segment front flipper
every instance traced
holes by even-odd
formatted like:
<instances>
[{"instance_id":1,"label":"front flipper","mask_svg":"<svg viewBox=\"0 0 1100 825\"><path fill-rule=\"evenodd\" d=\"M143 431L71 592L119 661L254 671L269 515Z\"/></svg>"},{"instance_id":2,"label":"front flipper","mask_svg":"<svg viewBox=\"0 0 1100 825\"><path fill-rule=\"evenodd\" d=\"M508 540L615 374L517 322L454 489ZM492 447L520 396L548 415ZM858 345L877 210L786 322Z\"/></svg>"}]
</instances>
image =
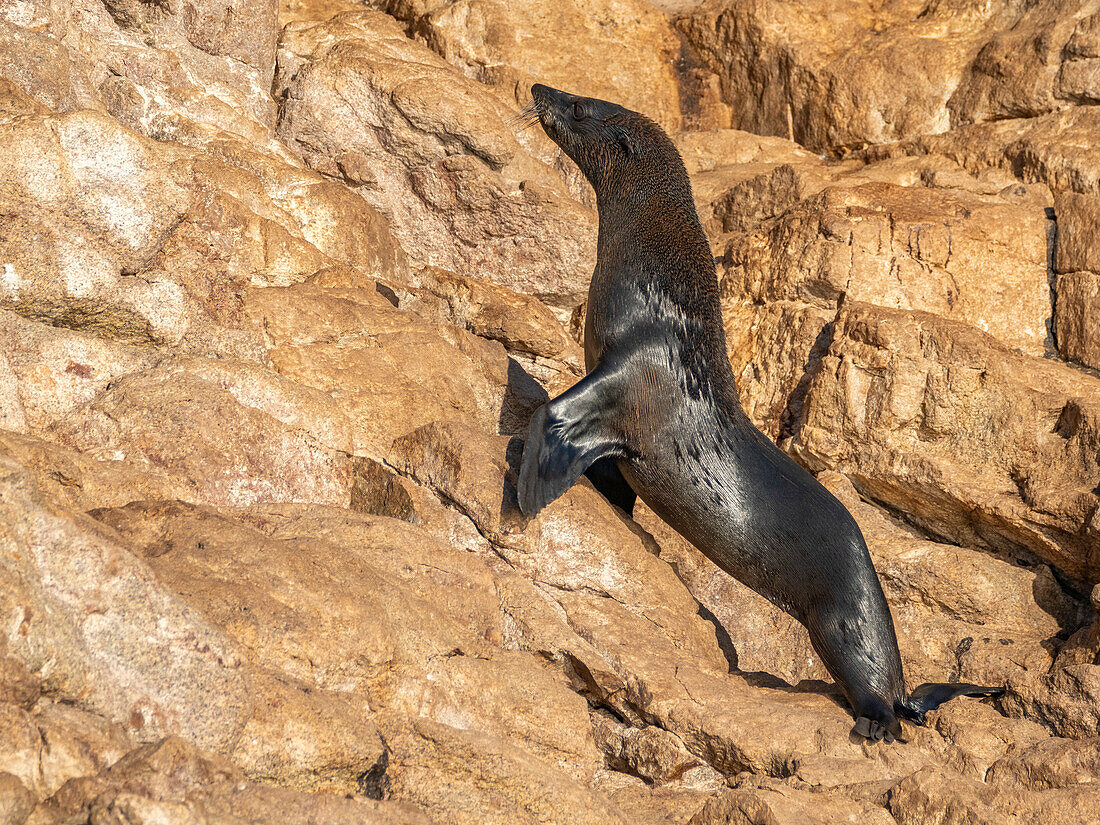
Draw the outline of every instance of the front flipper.
<instances>
[{"instance_id":1,"label":"front flipper","mask_svg":"<svg viewBox=\"0 0 1100 825\"><path fill-rule=\"evenodd\" d=\"M617 368L602 361L593 371L567 391L541 407L532 417L523 453L517 493L521 511L530 518L569 489L585 471L601 458L626 455L626 448L615 425L625 382L621 366Z\"/></svg>"}]
</instances>

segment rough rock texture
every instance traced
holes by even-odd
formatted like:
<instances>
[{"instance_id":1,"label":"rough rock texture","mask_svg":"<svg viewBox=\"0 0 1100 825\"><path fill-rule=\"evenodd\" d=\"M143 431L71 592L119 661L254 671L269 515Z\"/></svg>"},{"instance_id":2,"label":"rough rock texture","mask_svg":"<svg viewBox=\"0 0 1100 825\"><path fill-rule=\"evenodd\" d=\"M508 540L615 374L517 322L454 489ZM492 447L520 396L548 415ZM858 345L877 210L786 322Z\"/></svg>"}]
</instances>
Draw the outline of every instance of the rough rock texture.
<instances>
[{"instance_id":1,"label":"rough rock texture","mask_svg":"<svg viewBox=\"0 0 1100 825\"><path fill-rule=\"evenodd\" d=\"M669 17L651 4L634 0L543 2L518 4L487 0L387 0L379 6L406 23L409 34L423 42L470 77L490 85L499 86L525 104L532 82L540 82L581 95L619 101L630 109L643 110L670 132L689 124L713 128L729 125L729 109L720 100L716 75L704 70L697 56L675 30ZM562 41L570 44L568 49L561 48Z\"/></svg>"},{"instance_id":2,"label":"rough rock texture","mask_svg":"<svg viewBox=\"0 0 1100 825\"><path fill-rule=\"evenodd\" d=\"M848 149L946 130L950 121L948 105L974 57L992 33L1011 25L1024 3L998 2L976 5L960 0L929 4L919 0L898 0L886 3L864 0L841 5L825 1L738 2L711 0L685 12L677 24L721 78L723 94L734 110L733 127L765 134L788 136L813 149ZM1044 20L1052 19L1056 12L1048 10Z\"/></svg>"},{"instance_id":3,"label":"rough rock texture","mask_svg":"<svg viewBox=\"0 0 1100 825\"><path fill-rule=\"evenodd\" d=\"M1100 198L1068 192L1060 195L1056 201L1056 212L1059 222L1058 244L1055 265L1057 276L1056 332L1059 351L1067 358L1094 368L1100 368L1100 330L1097 326L1100 315L1100 213Z\"/></svg>"},{"instance_id":4,"label":"rough rock texture","mask_svg":"<svg viewBox=\"0 0 1100 825\"><path fill-rule=\"evenodd\" d=\"M471 80L426 47L408 39L395 20L377 11L347 11L329 20L301 20L289 24L281 40L275 90L282 103L277 134L314 169L343 180L386 215L413 262L469 272L567 308L579 302L594 260L595 212L574 200L566 183L551 167L524 149L506 123L516 110L477 81Z\"/></svg>"},{"instance_id":5,"label":"rough rock texture","mask_svg":"<svg viewBox=\"0 0 1100 825\"><path fill-rule=\"evenodd\" d=\"M346 823L401 825L508 823L1091 823L1100 818L1100 378L1100 299L1099 8L1084 0L819 3L433 0L365 5L341 0L0 1L0 825ZM513 118L534 80L628 103L675 132L719 266L725 327L745 409L849 508L862 527L892 609L909 683L964 680L1008 687L1001 700L957 699L890 747L850 737L850 715L799 624L717 568L640 504L630 520L582 481L530 522L516 508L516 470L530 413L584 374L578 331L596 243L594 198L576 170L538 130L518 130Z\"/></svg>"}]
</instances>

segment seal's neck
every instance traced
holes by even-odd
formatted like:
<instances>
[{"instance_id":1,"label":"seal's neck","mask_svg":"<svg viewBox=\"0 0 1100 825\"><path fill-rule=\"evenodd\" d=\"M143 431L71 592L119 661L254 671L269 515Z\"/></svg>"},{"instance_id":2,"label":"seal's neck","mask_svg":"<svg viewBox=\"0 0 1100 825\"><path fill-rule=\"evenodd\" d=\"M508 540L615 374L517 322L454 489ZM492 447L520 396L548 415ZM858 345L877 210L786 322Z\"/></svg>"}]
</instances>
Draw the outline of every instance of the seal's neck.
<instances>
[{"instance_id":1,"label":"seal's neck","mask_svg":"<svg viewBox=\"0 0 1100 825\"><path fill-rule=\"evenodd\" d=\"M599 218L598 253L600 260L609 263L626 261L636 257L651 261L669 254L682 259L685 255L696 256L712 260L708 241L702 229L694 204L689 181L685 173L681 175L647 175L645 179L631 181L596 192Z\"/></svg>"}]
</instances>

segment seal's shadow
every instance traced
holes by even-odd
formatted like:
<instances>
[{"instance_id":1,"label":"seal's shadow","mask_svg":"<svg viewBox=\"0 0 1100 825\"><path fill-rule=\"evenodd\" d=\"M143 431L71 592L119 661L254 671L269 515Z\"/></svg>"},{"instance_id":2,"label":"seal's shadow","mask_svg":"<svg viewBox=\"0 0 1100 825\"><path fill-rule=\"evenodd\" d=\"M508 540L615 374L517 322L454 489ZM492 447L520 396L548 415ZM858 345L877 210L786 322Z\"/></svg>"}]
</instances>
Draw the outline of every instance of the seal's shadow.
<instances>
[{"instance_id":1,"label":"seal's shadow","mask_svg":"<svg viewBox=\"0 0 1100 825\"><path fill-rule=\"evenodd\" d=\"M502 435L525 435L531 416L543 404L550 400L548 393L514 358L508 357L507 382L498 417L498 432Z\"/></svg>"},{"instance_id":2,"label":"seal's shadow","mask_svg":"<svg viewBox=\"0 0 1100 825\"><path fill-rule=\"evenodd\" d=\"M530 418L540 406L550 400L548 393L514 358L508 357L507 383L498 418L498 433L511 436L506 448L505 457L507 469L503 483L500 500L500 523L510 525L521 530L525 528L529 520L520 512L516 492L523 449Z\"/></svg>"}]
</instances>

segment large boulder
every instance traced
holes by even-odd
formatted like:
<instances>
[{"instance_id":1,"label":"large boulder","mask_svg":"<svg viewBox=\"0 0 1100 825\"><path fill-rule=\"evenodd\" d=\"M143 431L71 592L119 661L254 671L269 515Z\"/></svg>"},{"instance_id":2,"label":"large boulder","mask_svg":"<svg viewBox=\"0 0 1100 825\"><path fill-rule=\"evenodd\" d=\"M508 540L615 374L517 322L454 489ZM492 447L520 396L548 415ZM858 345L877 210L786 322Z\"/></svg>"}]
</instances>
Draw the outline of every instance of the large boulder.
<instances>
[{"instance_id":1,"label":"large boulder","mask_svg":"<svg viewBox=\"0 0 1100 825\"><path fill-rule=\"evenodd\" d=\"M1055 202L1058 221L1058 240L1055 267L1057 274L1056 332L1059 351L1067 358L1094 368L1100 368L1100 247L1100 198L1072 193L1062 193Z\"/></svg>"},{"instance_id":2,"label":"large boulder","mask_svg":"<svg viewBox=\"0 0 1100 825\"><path fill-rule=\"evenodd\" d=\"M352 184L357 192L386 215L415 264L430 264L484 278L539 297L556 307L571 310L580 300L594 261L595 213L575 200L559 174L521 148L508 121L516 110L476 81L471 81L426 47L408 40L395 20L376 11L344 12L330 20L293 22L286 27L280 44L276 91L283 102L278 133L315 170Z\"/></svg>"},{"instance_id":3,"label":"large boulder","mask_svg":"<svg viewBox=\"0 0 1100 825\"><path fill-rule=\"evenodd\" d=\"M898 510L933 533L959 543L1034 555L1050 562L1076 580L1092 583L1100 579L1097 503L1100 380L1055 362L1018 355L975 328L925 313L881 308L852 302L841 308L827 353L813 373L791 449L810 466L834 468L850 476L861 492Z\"/></svg>"},{"instance_id":4,"label":"large boulder","mask_svg":"<svg viewBox=\"0 0 1100 825\"><path fill-rule=\"evenodd\" d=\"M493 0L387 0L380 7L407 23L409 34L421 40L471 78L499 87L522 103L528 101L531 83L542 83L580 95L612 100L650 117L671 133L683 125L728 126L729 111L718 98L714 76L704 70L665 14L649 3L630 0L509 4Z\"/></svg>"},{"instance_id":5,"label":"large boulder","mask_svg":"<svg viewBox=\"0 0 1100 825\"><path fill-rule=\"evenodd\" d=\"M748 3L714 0L683 12L676 24L721 79L724 100L732 106L734 127L768 135L784 135L816 150L843 151L949 129L948 103L974 57L991 34L1017 19L1016 3L996 2L976 7L960 0L930 6L917 2L880 3L869 0L839 6L829 2L784 2Z\"/></svg>"},{"instance_id":6,"label":"large boulder","mask_svg":"<svg viewBox=\"0 0 1100 825\"><path fill-rule=\"evenodd\" d=\"M382 744L374 727L338 698L303 688L248 660L242 648L158 582L154 572L129 551L117 535L83 515L58 508L38 493L33 474L6 457L3 461L3 575L0 597L8 653L40 675L47 693L112 720L138 741L149 742L169 734L179 734L196 743L230 756L252 775L303 787L353 788L357 778L382 756Z\"/></svg>"}]
</instances>

